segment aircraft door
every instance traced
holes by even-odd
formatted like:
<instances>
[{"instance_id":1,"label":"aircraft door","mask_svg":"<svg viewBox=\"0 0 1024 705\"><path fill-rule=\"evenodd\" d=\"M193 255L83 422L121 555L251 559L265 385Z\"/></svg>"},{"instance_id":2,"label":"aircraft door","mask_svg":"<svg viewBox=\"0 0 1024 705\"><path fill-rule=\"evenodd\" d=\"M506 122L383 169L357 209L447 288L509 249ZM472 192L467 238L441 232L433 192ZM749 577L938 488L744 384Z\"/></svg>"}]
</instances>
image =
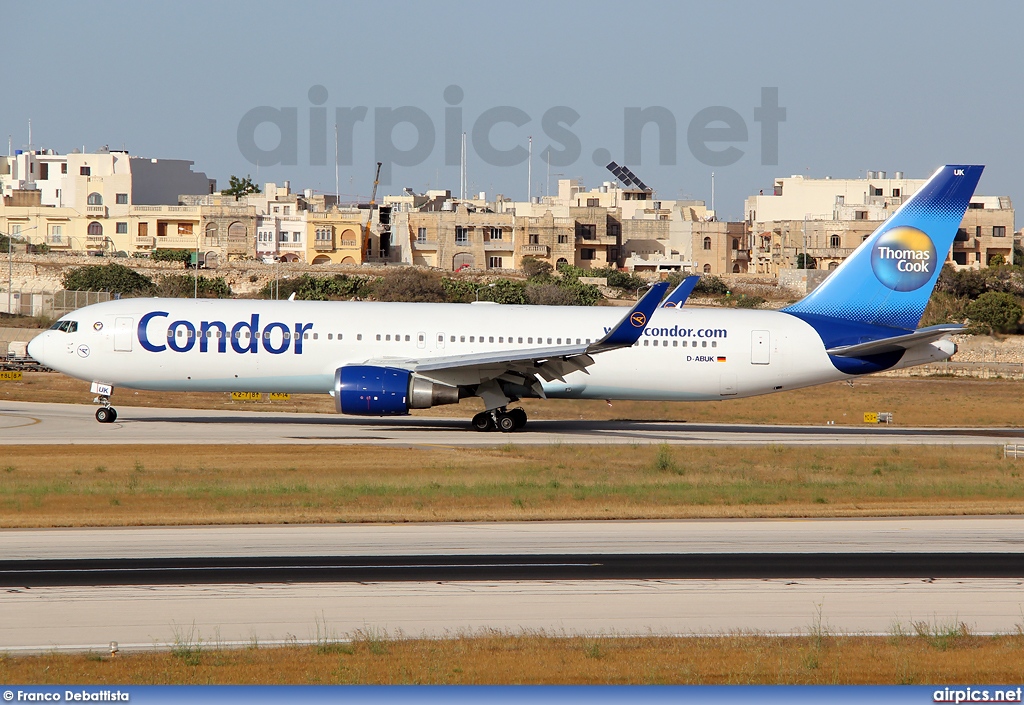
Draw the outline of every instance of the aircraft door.
<instances>
[{"instance_id":1,"label":"aircraft door","mask_svg":"<svg viewBox=\"0 0 1024 705\"><path fill-rule=\"evenodd\" d=\"M751 364L760 365L767 365L771 363L770 348L770 331L752 331L751 346Z\"/></svg>"},{"instance_id":2,"label":"aircraft door","mask_svg":"<svg viewBox=\"0 0 1024 705\"><path fill-rule=\"evenodd\" d=\"M119 317L115 319L114 336L114 351L123 352L132 352L132 341L134 330L134 319L125 317Z\"/></svg>"},{"instance_id":3,"label":"aircraft door","mask_svg":"<svg viewBox=\"0 0 1024 705\"><path fill-rule=\"evenodd\" d=\"M445 334L442 332L438 332L436 336L436 345L437 349L443 350L445 347Z\"/></svg>"}]
</instances>

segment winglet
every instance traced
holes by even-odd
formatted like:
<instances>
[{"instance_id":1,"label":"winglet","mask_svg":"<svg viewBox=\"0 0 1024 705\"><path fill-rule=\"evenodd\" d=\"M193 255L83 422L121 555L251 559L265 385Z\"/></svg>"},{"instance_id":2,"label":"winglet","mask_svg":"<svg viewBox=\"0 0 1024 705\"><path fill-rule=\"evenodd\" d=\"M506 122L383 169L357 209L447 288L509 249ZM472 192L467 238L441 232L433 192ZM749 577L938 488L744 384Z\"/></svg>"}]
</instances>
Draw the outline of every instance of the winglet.
<instances>
[{"instance_id":1,"label":"winglet","mask_svg":"<svg viewBox=\"0 0 1024 705\"><path fill-rule=\"evenodd\" d=\"M662 306L666 308L681 308L692 292L700 279L700 275L692 275L684 279L666 298Z\"/></svg>"},{"instance_id":2,"label":"winglet","mask_svg":"<svg viewBox=\"0 0 1024 705\"><path fill-rule=\"evenodd\" d=\"M601 339L589 346L586 351L589 354L597 353L619 348L630 347L640 338L650 318L660 303L665 291L670 285L666 282L659 282L653 285L650 289L610 332Z\"/></svg>"}]
</instances>

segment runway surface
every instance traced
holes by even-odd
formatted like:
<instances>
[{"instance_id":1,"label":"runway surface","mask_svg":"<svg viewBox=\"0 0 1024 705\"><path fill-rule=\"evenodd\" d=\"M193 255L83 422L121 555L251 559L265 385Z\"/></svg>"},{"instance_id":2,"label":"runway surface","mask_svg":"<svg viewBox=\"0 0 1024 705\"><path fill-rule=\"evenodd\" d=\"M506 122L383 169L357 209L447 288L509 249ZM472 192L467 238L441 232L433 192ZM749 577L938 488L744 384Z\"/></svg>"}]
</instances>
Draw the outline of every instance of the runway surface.
<instances>
[{"instance_id":1,"label":"runway surface","mask_svg":"<svg viewBox=\"0 0 1024 705\"><path fill-rule=\"evenodd\" d=\"M236 526L86 528L82 529L11 529L0 531L0 559L20 561L36 560L182 558L355 556L359 557L465 555L648 554L684 553L697 554L738 553L1024 553L1024 516L999 517L913 517L903 518L604 521Z\"/></svg>"},{"instance_id":2,"label":"runway surface","mask_svg":"<svg viewBox=\"0 0 1024 705\"><path fill-rule=\"evenodd\" d=\"M20 402L0 402L0 444L352 444L414 446L456 445L465 446L494 445L513 441L518 444L633 444L638 443L766 445L858 445L877 444L974 446L1024 442L1024 429L935 428L737 425L709 425L678 422L615 421L530 421L525 430L511 434L470 432L468 419L405 417L368 420L337 415L119 407L117 423L100 425L94 418L95 406Z\"/></svg>"},{"instance_id":3,"label":"runway surface","mask_svg":"<svg viewBox=\"0 0 1024 705\"><path fill-rule=\"evenodd\" d=\"M841 633L888 633L897 623L910 632L919 620L938 628L963 622L978 633L1011 632L1024 623L1024 580L1017 578L945 578L922 574L916 577L841 579L790 577L727 579L670 579L533 580L511 575L508 579L311 582L133 585L97 587L8 587L0 590L0 649L10 652L100 648L115 640L124 648L166 647L177 639L229 645L315 640L318 634L343 637L359 630L410 636L436 636L483 629L540 630L555 634L681 634L756 631L788 634L808 632L817 624ZM59 560L170 560L183 556L248 559L288 556L301 565L318 556L342 557L359 565L395 560L413 567L439 556L468 561L485 554L495 565L526 559L556 563L591 552L606 562L689 553L738 565L757 559L762 567L797 559L811 565L825 554L832 565L885 563L896 567L904 554L926 553L967 574L957 560L1019 561L1024 545L1024 517L927 519L751 520L599 522L551 522L531 524L465 524L10 530L0 533L4 558L44 566ZM907 576L918 568L903 566Z\"/></svg>"},{"instance_id":4,"label":"runway surface","mask_svg":"<svg viewBox=\"0 0 1024 705\"><path fill-rule=\"evenodd\" d=\"M774 580L574 581L321 583L297 584L8 589L0 591L0 652L46 652L57 648L104 650L110 641L117 641L122 649L164 647L180 642L209 646L283 643L349 636L359 631L373 635L438 637L487 629L544 631L554 636L575 634L664 635L751 633L806 634L819 626L837 633L889 634L898 625L912 634L914 622L922 621L938 632L963 622L976 633L1013 633L1023 623L1024 584L1018 579L959 580L879 579L842 580Z\"/></svg>"}]
</instances>

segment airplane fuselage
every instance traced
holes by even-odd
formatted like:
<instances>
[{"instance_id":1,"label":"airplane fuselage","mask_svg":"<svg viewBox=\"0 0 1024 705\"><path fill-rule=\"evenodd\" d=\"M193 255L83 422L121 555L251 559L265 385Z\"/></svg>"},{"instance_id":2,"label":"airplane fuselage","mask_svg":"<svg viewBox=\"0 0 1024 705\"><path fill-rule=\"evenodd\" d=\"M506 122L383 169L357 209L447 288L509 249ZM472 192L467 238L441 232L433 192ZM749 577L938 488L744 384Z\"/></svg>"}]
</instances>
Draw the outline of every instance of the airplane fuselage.
<instances>
[{"instance_id":1,"label":"airplane fuselage","mask_svg":"<svg viewBox=\"0 0 1024 705\"><path fill-rule=\"evenodd\" d=\"M76 322L75 331L50 330L33 342L33 352L48 364L76 378L127 388L169 391L235 391L330 393L337 368L368 362L386 366L389 359L427 361L438 358L592 342L602 338L620 319L624 309L503 305L488 303L462 305L407 303L157 299L125 299L85 307L64 318ZM591 367L542 384L547 397L687 401L745 397L850 378L835 367L815 329L795 316L775 311L691 307L658 309L647 322L640 339L633 346L596 355ZM948 358L955 348L944 340L908 352L896 367Z\"/></svg>"}]
</instances>

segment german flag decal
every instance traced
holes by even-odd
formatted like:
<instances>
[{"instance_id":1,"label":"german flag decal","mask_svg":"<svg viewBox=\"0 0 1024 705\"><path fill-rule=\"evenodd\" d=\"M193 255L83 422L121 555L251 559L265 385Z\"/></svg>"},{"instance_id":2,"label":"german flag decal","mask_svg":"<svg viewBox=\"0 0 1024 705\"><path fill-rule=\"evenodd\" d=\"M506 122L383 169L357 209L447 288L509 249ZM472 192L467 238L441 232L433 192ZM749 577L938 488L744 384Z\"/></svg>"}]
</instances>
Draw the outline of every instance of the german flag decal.
<instances>
[{"instance_id":1,"label":"german flag decal","mask_svg":"<svg viewBox=\"0 0 1024 705\"><path fill-rule=\"evenodd\" d=\"M724 356L718 356L717 358L717 362L726 362L726 357Z\"/></svg>"}]
</instances>

